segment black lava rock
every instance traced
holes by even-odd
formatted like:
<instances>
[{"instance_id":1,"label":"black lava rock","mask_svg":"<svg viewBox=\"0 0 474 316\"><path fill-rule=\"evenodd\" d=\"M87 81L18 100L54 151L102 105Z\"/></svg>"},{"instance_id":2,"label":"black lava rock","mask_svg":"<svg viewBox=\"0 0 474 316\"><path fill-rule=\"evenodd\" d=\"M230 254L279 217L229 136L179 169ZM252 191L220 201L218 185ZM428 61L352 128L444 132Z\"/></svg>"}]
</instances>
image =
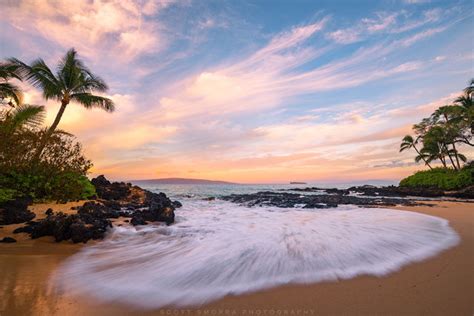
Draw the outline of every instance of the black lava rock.
<instances>
[{"instance_id":1,"label":"black lava rock","mask_svg":"<svg viewBox=\"0 0 474 316\"><path fill-rule=\"evenodd\" d=\"M169 225L173 223L175 217L174 210L182 206L180 202L176 201L172 201L163 193L154 193L129 183L119 182L110 182L103 175L91 180L96 188L97 194L102 204L109 209L108 211L102 210L107 218L116 218L117 214L124 217L132 217L132 222L136 225L142 225L147 222L163 221Z\"/></svg>"},{"instance_id":2,"label":"black lava rock","mask_svg":"<svg viewBox=\"0 0 474 316\"><path fill-rule=\"evenodd\" d=\"M68 215L61 212L49 214L46 218L38 221L32 221L27 224L27 226L19 228L15 231L16 233L23 232L29 233L31 238L35 239L45 236L53 236L56 242L59 242L65 240L71 240L75 243L81 242L85 243L91 239L102 239L104 236L107 228L112 227L111 222L105 217L104 213L91 211L87 208L84 212L72 215Z\"/></svg>"},{"instance_id":3,"label":"black lava rock","mask_svg":"<svg viewBox=\"0 0 474 316\"><path fill-rule=\"evenodd\" d=\"M14 230L13 233L14 234L22 233L26 233L31 234L33 230L32 227L33 226L22 226L24 227L20 227Z\"/></svg>"},{"instance_id":4,"label":"black lava rock","mask_svg":"<svg viewBox=\"0 0 474 316\"><path fill-rule=\"evenodd\" d=\"M180 208L182 207L182 203L178 201L173 201L172 204L175 208Z\"/></svg>"},{"instance_id":5,"label":"black lava rock","mask_svg":"<svg viewBox=\"0 0 474 316\"><path fill-rule=\"evenodd\" d=\"M259 193L247 194L235 194L221 197L225 200L249 206L274 206L284 208L292 208L297 207L323 209L336 207L339 205L349 204L361 206L383 206L406 205L417 205L414 201L407 199L397 198L377 197L373 198L352 196L339 194L323 194L303 195L294 193L278 192L257 192Z\"/></svg>"},{"instance_id":6,"label":"black lava rock","mask_svg":"<svg viewBox=\"0 0 474 316\"><path fill-rule=\"evenodd\" d=\"M13 243L17 242L16 239L9 237L4 237L1 241L0 239L0 243Z\"/></svg>"},{"instance_id":7,"label":"black lava rock","mask_svg":"<svg viewBox=\"0 0 474 316\"><path fill-rule=\"evenodd\" d=\"M135 214L132 218L130 222L133 226L141 225L145 225L147 224L145 220L139 214Z\"/></svg>"},{"instance_id":8,"label":"black lava rock","mask_svg":"<svg viewBox=\"0 0 474 316\"><path fill-rule=\"evenodd\" d=\"M91 182L96 188L97 195L100 199L109 200L126 200L129 195L130 195L131 191L131 185L123 182L114 182L112 183L106 179L102 174L96 178L92 179Z\"/></svg>"},{"instance_id":9,"label":"black lava rock","mask_svg":"<svg viewBox=\"0 0 474 316\"><path fill-rule=\"evenodd\" d=\"M32 199L28 197L22 197L14 200L8 201L0 204L0 225L5 225L21 223L29 221L33 219L36 215L32 212L28 210L28 206L32 203Z\"/></svg>"}]
</instances>

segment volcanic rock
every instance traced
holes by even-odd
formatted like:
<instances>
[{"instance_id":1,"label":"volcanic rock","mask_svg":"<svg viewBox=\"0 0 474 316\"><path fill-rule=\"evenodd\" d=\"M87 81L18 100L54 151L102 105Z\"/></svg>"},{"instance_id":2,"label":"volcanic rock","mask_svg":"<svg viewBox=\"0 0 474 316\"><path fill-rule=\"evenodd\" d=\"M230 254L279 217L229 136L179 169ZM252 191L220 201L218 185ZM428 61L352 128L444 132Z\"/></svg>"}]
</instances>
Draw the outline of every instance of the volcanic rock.
<instances>
[{"instance_id":1,"label":"volcanic rock","mask_svg":"<svg viewBox=\"0 0 474 316\"><path fill-rule=\"evenodd\" d=\"M0 205L0 225L5 225L22 223L28 221L32 220L36 215L32 212L28 210L28 206L32 203L32 199L28 197L21 197L14 200L7 201L1 204Z\"/></svg>"}]
</instances>

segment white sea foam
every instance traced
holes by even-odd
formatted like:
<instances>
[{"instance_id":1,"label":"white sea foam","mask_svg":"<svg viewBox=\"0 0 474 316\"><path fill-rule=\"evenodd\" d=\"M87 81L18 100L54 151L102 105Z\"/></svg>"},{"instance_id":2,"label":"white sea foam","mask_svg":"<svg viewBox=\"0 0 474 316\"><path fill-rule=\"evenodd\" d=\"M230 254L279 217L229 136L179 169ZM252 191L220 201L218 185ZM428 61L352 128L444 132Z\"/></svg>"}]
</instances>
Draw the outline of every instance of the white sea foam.
<instances>
[{"instance_id":1,"label":"white sea foam","mask_svg":"<svg viewBox=\"0 0 474 316\"><path fill-rule=\"evenodd\" d=\"M172 305L181 306L202 304L229 294L236 294L288 283L307 283L325 280L347 279L362 274L381 276L394 271L409 263L426 259L458 243L459 237L444 219L412 212L381 209L348 207L324 210L284 209L265 207L248 208L221 201L210 202L189 200L177 212L177 223L171 226L153 225L138 227L116 227L104 241L94 246L88 246L68 260L54 278L56 284L70 292L90 295L105 300L118 300L143 308L155 308Z\"/></svg>"}]
</instances>

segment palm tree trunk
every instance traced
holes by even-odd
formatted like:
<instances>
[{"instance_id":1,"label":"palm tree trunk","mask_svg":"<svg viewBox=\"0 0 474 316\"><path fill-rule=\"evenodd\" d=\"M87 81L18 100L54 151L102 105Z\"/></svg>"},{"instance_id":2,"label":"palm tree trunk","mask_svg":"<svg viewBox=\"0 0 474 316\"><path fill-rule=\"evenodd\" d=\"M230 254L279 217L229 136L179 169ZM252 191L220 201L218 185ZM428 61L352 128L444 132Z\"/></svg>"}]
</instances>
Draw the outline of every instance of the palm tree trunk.
<instances>
[{"instance_id":1,"label":"palm tree trunk","mask_svg":"<svg viewBox=\"0 0 474 316\"><path fill-rule=\"evenodd\" d=\"M450 155L446 145L445 144L445 149L450 160L455 170L458 170L453 160L451 155Z\"/></svg>"},{"instance_id":2,"label":"palm tree trunk","mask_svg":"<svg viewBox=\"0 0 474 316\"><path fill-rule=\"evenodd\" d=\"M439 157L439 158L442 163L444 168L448 168L447 167L445 160L441 154Z\"/></svg>"},{"instance_id":3,"label":"palm tree trunk","mask_svg":"<svg viewBox=\"0 0 474 316\"><path fill-rule=\"evenodd\" d=\"M456 148L454 141L452 144L454 151L457 164L458 170L462 169L461 168L459 159L458 152Z\"/></svg>"},{"instance_id":4,"label":"palm tree trunk","mask_svg":"<svg viewBox=\"0 0 474 316\"><path fill-rule=\"evenodd\" d=\"M56 129L59 124L63 114L69 102L63 100L61 103L61 106L57 114L53 123L43 136L40 145L37 150L36 154L34 158L35 161L39 161L40 158L47 143L49 139Z\"/></svg>"},{"instance_id":5,"label":"palm tree trunk","mask_svg":"<svg viewBox=\"0 0 474 316\"><path fill-rule=\"evenodd\" d=\"M431 171L433 168L431 166L419 151L413 143L413 147L415 150L425 163L425 165L427 165L430 169Z\"/></svg>"}]
</instances>

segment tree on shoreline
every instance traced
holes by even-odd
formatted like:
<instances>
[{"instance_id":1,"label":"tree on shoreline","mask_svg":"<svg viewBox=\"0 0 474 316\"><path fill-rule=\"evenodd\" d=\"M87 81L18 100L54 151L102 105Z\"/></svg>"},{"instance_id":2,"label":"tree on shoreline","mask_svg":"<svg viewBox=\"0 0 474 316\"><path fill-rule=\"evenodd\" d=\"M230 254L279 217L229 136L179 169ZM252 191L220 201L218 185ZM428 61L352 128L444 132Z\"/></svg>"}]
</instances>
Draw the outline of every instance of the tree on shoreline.
<instances>
[{"instance_id":1,"label":"tree on shoreline","mask_svg":"<svg viewBox=\"0 0 474 316\"><path fill-rule=\"evenodd\" d=\"M474 108L473 103L474 79L472 79L468 87L464 89L464 94L457 98L452 105L445 105L440 107L429 117L423 119L420 123L413 125L413 130L416 136L415 138L409 135L404 137L400 146L400 152L412 148L417 152L416 162L423 160L432 171L433 169L429 162L439 160L445 169L449 165L456 171L462 170L461 162L467 162L467 157L458 151L458 145L465 145L474 146L471 141L473 136L474 124ZM420 142L423 148L419 149L416 146Z\"/></svg>"},{"instance_id":2,"label":"tree on shoreline","mask_svg":"<svg viewBox=\"0 0 474 316\"><path fill-rule=\"evenodd\" d=\"M419 155L414 159L418 162L421 160L423 160L427 166L431 169L433 169L432 168L428 161L429 157L430 156L425 153L421 153L416 146L418 142L419 138L418 137L415 141L412 136L408 135L406 135L402 140L402 142L400 146L400 152L413 148L417 153Z\"/></svg>"},{"instance_id":3,"label":"tree on shoreline","mask_svg":"<svg viewBox=\"0 0 474 316\"><path fill-rule=\"evenodd\" d=\"M36 150L35 158L39 159L49 139L56 129L59 124L67 106L72 102L79 104L88 109L93 108L100 108L108 112L113 112L115 108L113 101L108 98L94 94L97 92L106 92L109 88L102 79L91 72L77 56L77 52L72 48L66 54L59 63L56 75L52 71L42 59L38 59L28 65L15 58L9 60L12 64L16 65L21 75L34 86L41 89L46 100L53 99L58 100L61 104L60 108L52 124L47 130L39 146Z\"/></svg>"}]
</instances>

